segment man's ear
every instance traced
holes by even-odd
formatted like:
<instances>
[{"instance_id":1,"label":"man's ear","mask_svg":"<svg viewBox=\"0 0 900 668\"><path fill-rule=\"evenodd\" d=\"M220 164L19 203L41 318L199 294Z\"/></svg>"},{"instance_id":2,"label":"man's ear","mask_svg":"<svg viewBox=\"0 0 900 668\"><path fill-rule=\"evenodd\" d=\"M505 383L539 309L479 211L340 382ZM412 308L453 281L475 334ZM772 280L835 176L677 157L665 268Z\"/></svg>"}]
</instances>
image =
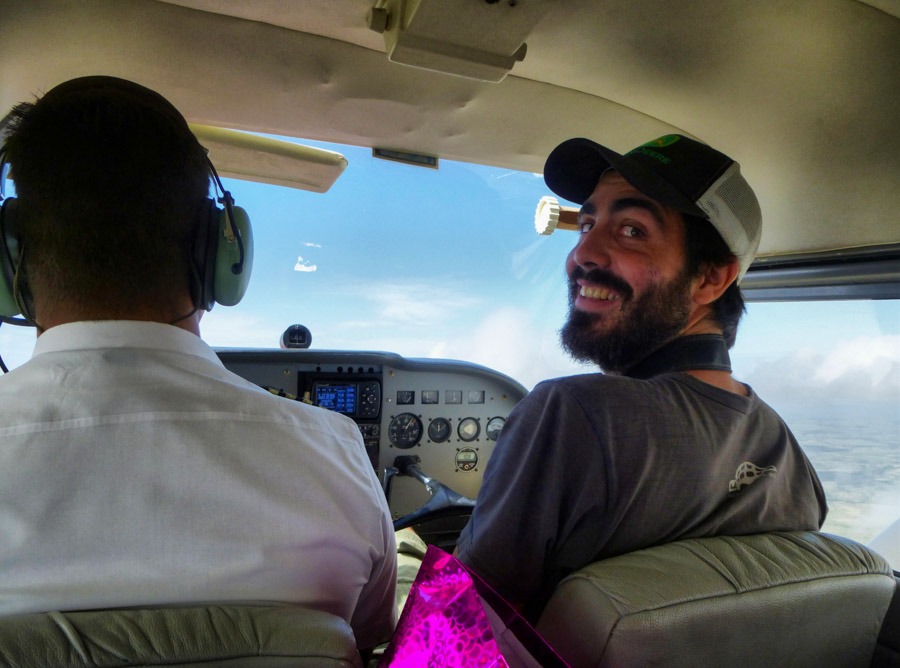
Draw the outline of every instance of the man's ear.
<instances>
[{"instance_id":1,"label":"man's ear","mask_svg":"<svg viewBox=\"0 0 900 668\"><path fill-rule=\"evenodd\" d=\"M716 301L737 278L739 271L739 260L735 259L725 265L705 265L701 268L701 272L694 280L692 295L695 302L699 305L707 305Z\"/></svg>"}]
</instances>

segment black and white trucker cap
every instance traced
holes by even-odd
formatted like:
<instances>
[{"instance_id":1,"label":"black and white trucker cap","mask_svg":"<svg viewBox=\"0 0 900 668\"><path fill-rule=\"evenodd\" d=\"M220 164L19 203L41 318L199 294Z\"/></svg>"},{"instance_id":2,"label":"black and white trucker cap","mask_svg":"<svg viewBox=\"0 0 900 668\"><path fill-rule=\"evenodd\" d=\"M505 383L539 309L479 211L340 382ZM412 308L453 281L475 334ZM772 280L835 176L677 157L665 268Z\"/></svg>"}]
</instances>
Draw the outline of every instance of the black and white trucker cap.
<instances>
[{"instance_id":1,"label":"black and white trucker cap","mask_svg":"<svg viewBox=\"0 0 900 668\"><path fill-rule=\"evenodd\" d=\"M585 138L569 139L555 148L546 159L544 174L545 183L557 195L580 205L591 195L602 174L609 169L614 169L632 185L647 196L682 212L710 220L738 260L740 267L738 282L742 279L756 254L761 236L761 210L756 196L741 174L739 164L727 156L705 144L683 136L672 134L650 141L622 155Z\"/></svg>"}]
</instances>

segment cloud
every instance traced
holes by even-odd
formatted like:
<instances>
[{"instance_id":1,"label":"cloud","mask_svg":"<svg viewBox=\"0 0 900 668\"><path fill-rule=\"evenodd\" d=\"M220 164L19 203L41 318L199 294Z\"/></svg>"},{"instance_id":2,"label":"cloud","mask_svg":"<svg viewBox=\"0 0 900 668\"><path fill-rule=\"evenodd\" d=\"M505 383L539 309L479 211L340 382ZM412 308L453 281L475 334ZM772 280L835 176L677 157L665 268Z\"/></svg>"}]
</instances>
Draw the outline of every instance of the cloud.
<instances>
[{"instance_id":1,"label":"cloud","mask_svg":"<svg viewBox=\"0 0 900 668\"><path fill-rule=\"evenodd\" d=\"M484 309L483 299L475 289L456 278L436 277L429 280L374 280L363 285L347 282L335 285L324 308L343 302L354 305L352 311L339 312L329 309L316 323L317 345L333 349L355 349L382 350L410 357L427 357L437 338L454 337L460 330L468 329L472 319L470 314ZM347 319L348 313L352 313L352 319Z\"/></svg>"},{"instance_id":2,"label":"cloud","mask_svg":"<svg viewBox=\"0 0 900 668\"><path fill-rule=\"evenodd\" d=\"M429 327L398 326L380 321L364 321L342 322L340 327L326 327L317 333L320 347L338 349L365 349L393 352L412 358L451 359L479 364L509 376L530 390L538 382L550 378L596 370L596 368L577 364L561 351L556 330L537 328L530 319L529 310L515 307L501 307L492 311L472 325L462 324L462 334L443 333L436 336L433 320ZM364 344L360 340L360 332L365 332ZM401 307L400 302L393 301L393 308Z\"/></svg>"},{"instance_id":3,"label":"cloud","mask_svg":"<svg viewBox=\"0 0 900 668\"><path fill-rule=\"evenodd\" d=\"M209 344L216 347L227 347L278 348L282 334L287 325L281 326L269 317L253 315L244 310L235 310L222 307L218 307L203 316L200 325L202 337Z\"/></svg>"},{"instance_id":4,"label":"cloud","mask_svg":"<svg viewBox=\"0 0 900 668\"><path fill-rule=\"evenodd\" d=\"M302 255L298 255L297 261L294 267L294 271L298 272L307 273L315 272L318 268L317 264L308 259L305 259ZM314 249L321 249L323 245L313 242L303 242L302 247ZM314 250L312 254L316 254Z\"/></svg>"},{"instance_id":5,"label":"cloud","mask_svg":"<svg viewBox=\"0 0 900 668\"><path fill-rule=\"evenodd\" d=\"M298 260L294 267L294 271L308 273L317 271L318 268L316 264L310 264L308 260L305 260L302 256L298 256Z\"/></svg>"},{"instance_id":6,"label":"cloud","mask_svg":"<svg viewBox=\"0 0 900 668\"><path fill-rule=\"evenodd\" d=\"M429 357L460 359L484 365L510 376L529 389L542 380L566 375L596 371L595 367L582 365L574 362L563 352L559 345L557 332L535 326L527 310L515 307L501 307L489 314L464 337L439 343L429 351Z\"/></svg>"},{"instance_id":7,"label":"cloud","mask_svg":"<svg viewBox=\"0 0 900 668\"><path fill-rule=\"evenodd\" d=\"M814 376L812 381L826 384L834 382L846 376L862 372L872 380L872 384L876 385L890 376L900 364L900 335L889 335L885 336L865 336L841 343L823 359Z\"/></svg>"},{"instance_id":8,"label":"cloud","mask_svg":"<svg viewBox=\"0 0 900 668\"><path fill-rule=\"evenodd\" d=\"M761 395L786 400L801 398L805 401L834 400L853 402L873 402L898 404L900 393L900 336L895 335L857 337L842 342L826 353L803 350L796 351L790 355L760 363L745 378Z\"/></svg>"},{"instance_id":9,"label":"cloud","mask_svg":"<svg viewBox=\"0 0 900 668\"><path fill-rule=\"evenodd\" d=\"M463 317L468 310L475 307L481 302L481 298L461 289L445 287L454 283L446 279L435 279L427 281L386 281L367 284L364 298L371 303L380 321L396 327L397 325L434 327L436 323L444 324L448 319Z\"/></svg>"},{"instance_id":10,"label":"cloud","mask_svg":"<svg viewBox=\"0 0 900 668\"><path fill-rule=\"evenodd\" d=\"M461 360L483 365L510 376L529 388L541 380L596 369L577 364L561 351L556 327L532 319L550 317L544 310L534 316L531 309L512 306L489 308L476 288L448 278L425 282L391 281L376 282L365 286L365 296L372 309L358 310L353 322L323 323L319 330L319 345L337 349L341 348L383 350L411 357L439 358Z\"/></svg>"}]
</instances>

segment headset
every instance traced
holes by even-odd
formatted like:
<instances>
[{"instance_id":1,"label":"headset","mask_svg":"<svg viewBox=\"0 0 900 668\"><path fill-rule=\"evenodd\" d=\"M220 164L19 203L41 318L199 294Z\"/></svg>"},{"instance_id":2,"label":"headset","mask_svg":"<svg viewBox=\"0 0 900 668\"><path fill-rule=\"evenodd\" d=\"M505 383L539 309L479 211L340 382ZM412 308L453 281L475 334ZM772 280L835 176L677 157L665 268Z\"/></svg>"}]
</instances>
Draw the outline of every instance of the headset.
<instances>
[{"instance_id":1,"label":"headset","mask_svg":"<svg viewBox=\"0 0 900 668\"><path fill-rule=\"evenodd\" d=\"M193 280L192 295L196 309L211 310L216 303L226 306L233 306L240 302L246 291L252 270L253 254L253 239L249 216L245 210L235 205L231 193L225 189L211 161L207 158L210 175L218 195L217 199L207 198L201 206L191 253ZM32 325L36 325L29 300L23 292L20 282L20 266L24 249L20 243L17 220L21 218L21 205L16 198L6 196L5 187L10 166L6 159L5 143L11 114L0 121L0 315L7 323L11 317L21 314ZM161 99L172 110L166 109L165 114L178 113L170 104L154 92L128 81L107 77L87 77L65 83L60 86L107 87L145 95L149 92Z\"/></svg>"},{"instance_id":2,"label":"headset","mask_svg":"<svg viewBox=\"0 0 900 668\"><path fill-rule=\"evenodd\" d=\"M15 209L17 205L15 198L6 197L5 188L9 167L5 160L5 150L0 144L0 316L10 317L19 315L22 311L16 300L17 287L16 286L19 251L18 239L15 230Z\"/></svg>"},{"instance_id":3,"label":"headset","mask_svg":"<svg viewBox=\"0 0 900 668\"><path fill-rule=\"evenodd\" d=\"M234 205L234 200L230 192L225 189L211 161L207 159L209 170L216 187L221 194L217 201L224 206L219 208L214 199L207 199L201 210L202 219L197 223L197 233L193 243L193 259L194 271L199 279L196 292L195 307L209 312L216 303L226 306L233 306L240 302L246 291L252 270L253 252L253 239L249 216L243 208Z\"/></svg>"}]
</instances>

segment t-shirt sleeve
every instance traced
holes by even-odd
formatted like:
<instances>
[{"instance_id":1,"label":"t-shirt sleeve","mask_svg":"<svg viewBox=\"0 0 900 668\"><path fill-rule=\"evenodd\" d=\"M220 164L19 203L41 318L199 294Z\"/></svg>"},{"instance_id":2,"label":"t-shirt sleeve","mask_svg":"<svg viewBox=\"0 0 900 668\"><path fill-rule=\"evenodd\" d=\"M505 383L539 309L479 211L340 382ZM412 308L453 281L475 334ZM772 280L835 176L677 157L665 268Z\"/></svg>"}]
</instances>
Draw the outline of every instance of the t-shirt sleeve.
<instances>
[{"instance_id":1,"label":"t-shirt sleeve","mask_svg":"<svg viewBox=\"0 0 900 668\"><path fill-rule=\"evenodd\" d=\"M559 579L560 553L567 536L585 513L579 485L569 483L590 475L601 487L605 482L604 458L597 450L595 432L580 404L566 388L551 381L539 385L512 411L489 461L473 515L460 537L457 554L461 560L480 574L514 605L523 606Z\"/></svg>"}]
</instances>

